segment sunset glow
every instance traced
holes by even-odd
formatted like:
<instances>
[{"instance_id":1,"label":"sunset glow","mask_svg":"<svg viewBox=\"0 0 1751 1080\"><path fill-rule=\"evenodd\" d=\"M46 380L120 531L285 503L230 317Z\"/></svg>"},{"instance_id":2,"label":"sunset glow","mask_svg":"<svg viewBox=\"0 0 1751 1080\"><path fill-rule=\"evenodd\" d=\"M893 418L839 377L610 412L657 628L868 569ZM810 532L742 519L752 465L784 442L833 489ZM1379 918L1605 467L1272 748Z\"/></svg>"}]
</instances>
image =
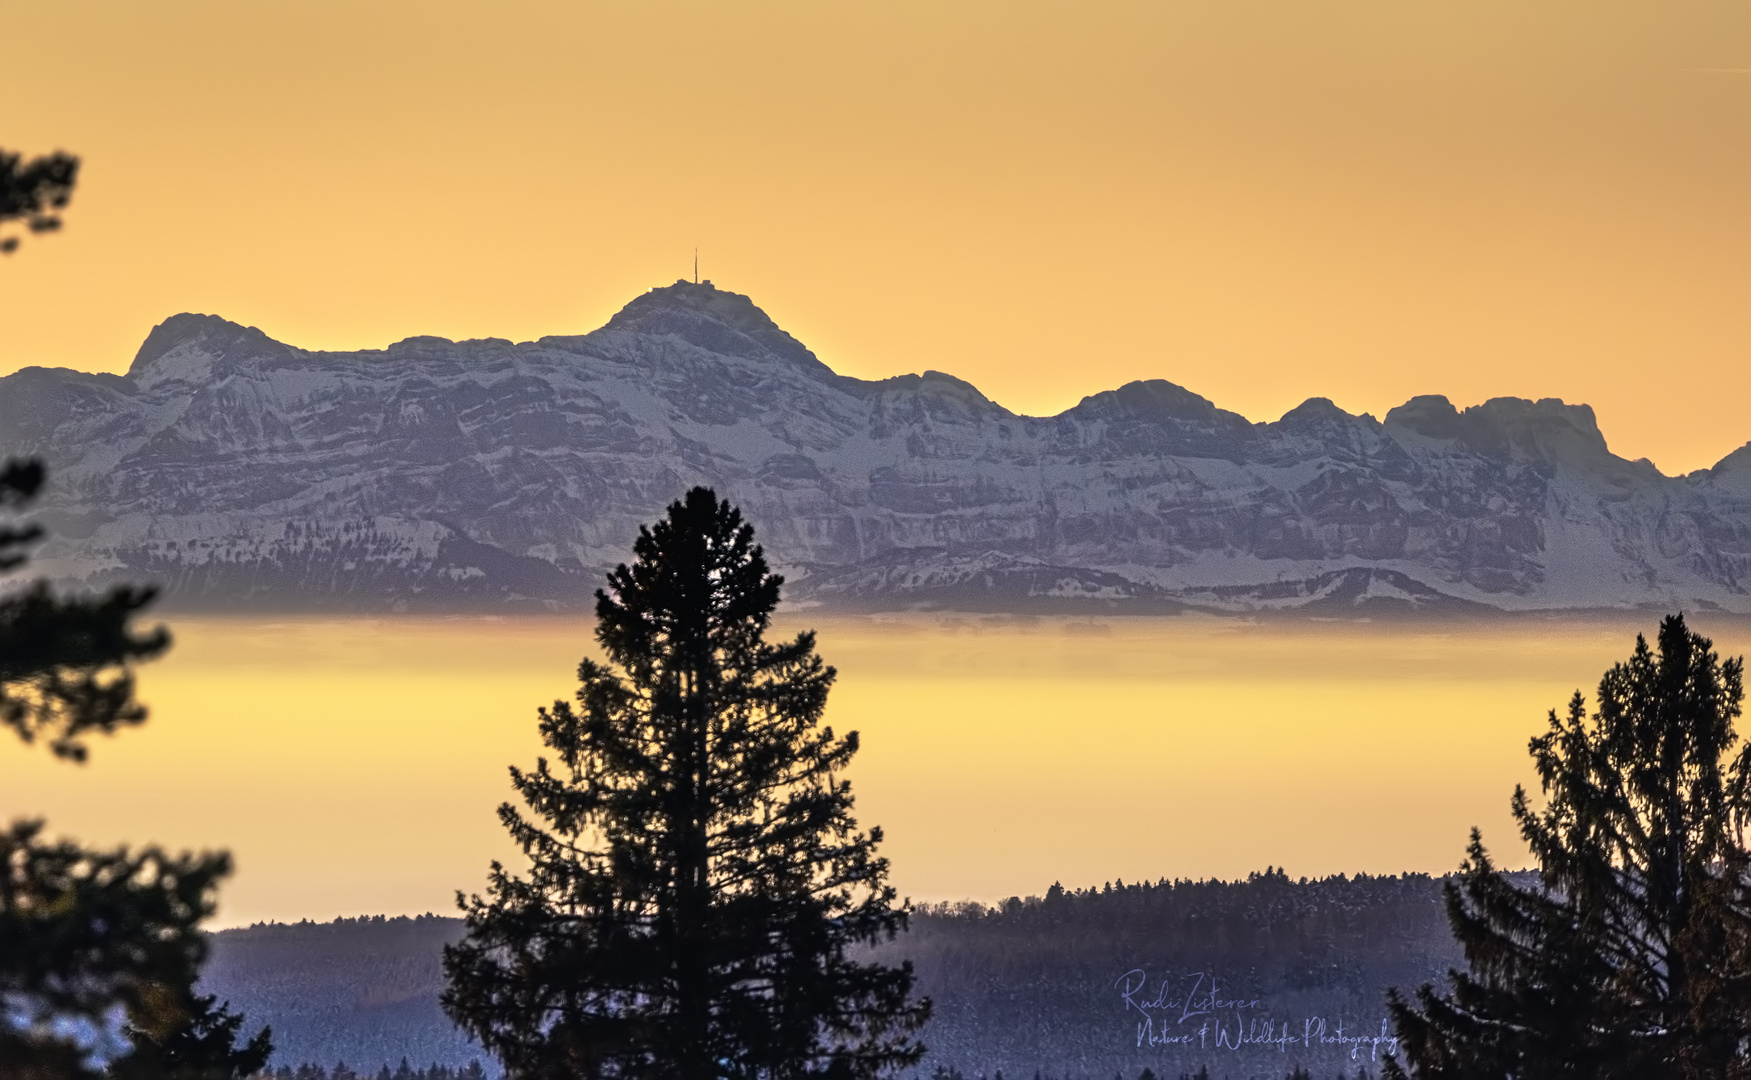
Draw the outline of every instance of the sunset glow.
<instances>
[{"instance_id":1,"label":"sunset glow","mask_svg":"<svg viewBox=\"0 0 1751 1080\"><path fill-rule=\"evenodd\" d=\"M379 347L412 334L522 339L591 330L643 289L689 275L696 245L705 277L751 297L839 372L868 378L935 368L959 375L1017 412L1053 413L1132 378L1167 377L1255 420L1272 419L1311 395L1378 416L1416 393L1444 393L1463 406L1502 394L1592 403L1614 450L1674 473L1708 466L1751 437L1745 298L1751 290L1751 8L1716 1L1401 5L1375 0L1309 6L1278 2L585 4L84 2L9 8L6 145L32 154L65 147L85 162L65 230L1 261L0 371L35 364L122 371L150 327L181 310L217 313L304 348Z\"/></svg>"},{"instance_id":2,"label":"sunset glow","mask_svg":"<svg viewBox=\"0 0 1751 1080\"><path fill-rule=\"evenodd\" d=\"M796 1080L1112 1080L1751 1075L1751 760L1741 686L1751 635L1751 3L1739 0L818 0L38 0L0 10L0 1073L66 1080Z\"/></svg>"},{"instance_id":3,"label":"sunset glow","mask_svg":"<svg viewBox=\"0 0 1751 1080\"><path fill-rule=\"evenodd\" d=\"M1239 877L1274 864L1294 874L1445 872L1458 866L1468 829L1480 825L1507 866L1525 861L1506 808L1515 783L1535 784L1524 745L1576 688L1591 695L1601 670L1627 653L1640 624L1630 619L1528 623L1474 634L1459 626L1257 625L1206 619L1014 619L943 616L830 621L819 626L821 653L841 671L826 721L861 733L863 747L851 771L862 822L884 827L896 885L917 901L992 900L1115 879ZM93 842L154 841L176 848L230 847L240 869L222 896L221 924L379 913L449 912L455 889L480 889L489 859L516 860L493 813L510 796L506 767L535 763L535 707L575 692L572 672L591 641L579 620L177 620L178 647L142 678L153 722L95 746L91 765L76 770L14 743L0 743L0 817L44 813L57 829ZM1747 651L1743 625L1707 627L1724 655Z\"/></svg>"}]
</instances>

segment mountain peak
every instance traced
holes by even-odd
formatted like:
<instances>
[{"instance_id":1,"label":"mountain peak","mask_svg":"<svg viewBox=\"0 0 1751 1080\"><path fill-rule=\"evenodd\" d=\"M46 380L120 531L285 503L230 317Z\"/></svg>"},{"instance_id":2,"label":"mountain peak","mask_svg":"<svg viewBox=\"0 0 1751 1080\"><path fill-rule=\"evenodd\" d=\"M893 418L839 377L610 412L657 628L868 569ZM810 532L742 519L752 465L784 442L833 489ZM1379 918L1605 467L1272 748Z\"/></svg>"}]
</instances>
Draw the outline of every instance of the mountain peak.
<instances>
[{"instance_id":1,"label":"mountain peak","mask_svg":"<svg viewBox=\"0 0 1751 1080\"><path fill-rule=\"evenodd\" d=\"M1731 481L1751 490L1751 442L1747 442L1744 446L1730 453L1705 473L1718 481Z\"/></svg>"},{"instance_id":2,"label":"mountain peak","mask_svg":"<svg viewBox=\"0 0 1751 1080\"><path fill-rule=\"evenodd\" d=\"M245 327L215 315L183 313L172 316L153 328L139 349L126 375L143 387L171 380L200 381L210 374L216 361L239 354L255 357L278 355L291 356L293 350L254 327Z\"/></svg>"},{"instance_id":3,"label":"mountain peak","mask_svg":"<svg viewBox=\"0 0 1751 1080\"><path fill-rule=\"evenodd\" d=\"M602 329L607 332L618 331L656 336L671 335L713 352L746 357L771 356L822 374L832 373L813 353L780 327L747 296L717 288L708 280L696 283L682 279L669 286L650 289L624 306Z\"/></svg>"},{"instance_id":4,"label":"mountain peak","mask_svg":"<svg viewBox=\"0 0 1751 1080\"><path fill-rule=\"evenodd\" d=\"M1114 390L1103 391L1083 398L1070 412L1113 420L1152 422L1181 421L1208 423L1238 423L1244 426L1247 422L1237 415L1220 409L1207 399L1185 388L1162 379L1132 381Z\"/></svg>"},{"instance_id":5,"label":"mountain peak","mask_svg":"<svg viewBox=\"0 0 1751 1080\"><path fill-rule=\"evenodd\" d=\"M1578 465L1601 460L1610 454L1592 408L1584 404L1571 405L1554 398L1534 400L1512 397L1495 397L1481 404L1458 411L1444 395L1421 395L1387 412L1386 423L1430 438L1456 440L1477 451L1503 457L1518 456L1555 463L1560 461Z\"/></svg>"}]
</instances>

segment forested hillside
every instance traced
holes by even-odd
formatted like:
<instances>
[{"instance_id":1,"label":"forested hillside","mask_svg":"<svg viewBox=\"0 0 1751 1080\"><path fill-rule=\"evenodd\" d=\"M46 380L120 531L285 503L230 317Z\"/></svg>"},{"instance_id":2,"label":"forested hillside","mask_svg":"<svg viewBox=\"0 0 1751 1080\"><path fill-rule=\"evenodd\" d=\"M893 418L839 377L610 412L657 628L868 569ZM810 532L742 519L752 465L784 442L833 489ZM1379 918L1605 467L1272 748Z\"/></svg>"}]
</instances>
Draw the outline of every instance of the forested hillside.
<instances>
[{"instance_id":1,"label":"forested hillside","mask_svg":"<svg viewBox=\"0 0 1751 1080\"><path fill-rule=\"evenodd\" d=\"M1300 1064L1322 1080L1365 1065L1376 1074L1385 988L1434 980L1460 958L1444 923L1439 880L1422 875L1294 880L1273 869L1241 881L1114 883L1083 890L1050 889L1043 897L1013 898L995 907L970 904L922 907L905 936L881 951L915 961L921 990L935 1001L935 1016L922 1035L931 1050L921 1072L952 1068L966 1076L1132 1078L1146 1068L1162 1080L1208 1066L1211 1077L1281 1077ZM400 1064L462 1066L483 1055L450 1026L435 1002L442 983L440 947L462 934L459 919L426 916L258 926L218 933L205 985L248 1014L251 1025L273 1024L279 1065L343 1063L366 1075Z\"/></svg>"},{"instance_id":2,"label":"forested hillside","mask_svg":"<svg viewBox=\"0 0 1751 1080\"><path fill-rule=\"evenodd\" d=\"M1240 881L1121 883L1071 893L1055 887L1042 898L1012 899L997 907L932 908L920 913L899 951L914 960L937 1011L926 1035L932 1062L990 1075L1135 1076L1143 1068L1171 1076L1208 1062L1214 1076L1281 1076L1289 1064L1304 1063L1320 1074L1369 1059L1386 1047L1333 1040L1379 1035L1386 987L1413 986L1438 977L1460 957L1447 931L1438 881L1422 875L1293 881L1275 869ZM1313 1048L1281 1042L1284 1034L1315 1037Z\"/></svg>"},{"instance_id":3,"label":"forested hillside","mask_svg":"<svg viewBox=\"0 0 1751 1080\"><path fill-rule=\"evenodd\" d=\"M386 1064L394 1068L403 1057L424 1066L436 1063L456 1067L486 1056L451 1025L436 1003L442 983L441 946L462 936L461 920L427 915L416 918L365 917L324 923L268 924L217 932L202 983L207 992L216 993L245 1015L251 1033L265 1022L273 1027L276 1064L343 1063L370 1075Z\"/></svg>"}]
</instances>

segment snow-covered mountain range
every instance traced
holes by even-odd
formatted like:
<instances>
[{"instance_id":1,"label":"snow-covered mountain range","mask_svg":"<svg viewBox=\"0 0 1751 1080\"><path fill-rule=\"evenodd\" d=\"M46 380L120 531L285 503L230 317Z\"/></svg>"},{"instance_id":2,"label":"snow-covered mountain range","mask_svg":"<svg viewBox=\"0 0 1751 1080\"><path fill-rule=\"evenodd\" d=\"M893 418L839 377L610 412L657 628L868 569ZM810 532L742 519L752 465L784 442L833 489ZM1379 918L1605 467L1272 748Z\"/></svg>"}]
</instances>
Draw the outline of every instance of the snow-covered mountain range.
<instances>
[{"instance_id":1,"label":"snow-covered mountain range","mask_svg":"<svg viewBox=\"0 0 1751 1080\"><path fill-rule=\"evenodd\" d=\"M1254 423L1172 383L1154 379L1095 394L1055 417L1016 416L958 378L935 371L872 382L837 375L742 295L684 281L640 295L595 333L529 342L411 338L375 352L306 352L215 316L178 314L151 331L126 376L29 367L0 380L0 454L44 457L51 479L37 518L52 531L34 566L66 581L160 581L177 607L374 610L576 609L588 604L606 569L628 558L636 530L692 484L708 483L744 509L796 602L862 609L928 606L978 610L1535 610L1640 607L1751 612L1751 443L1707 470L1676 478L1611 454L1588 406L1502 397L1460 412L1443 397L1417 397L1377 420L1312 398L1273 423Z\"/></svg>"}]
</instances>

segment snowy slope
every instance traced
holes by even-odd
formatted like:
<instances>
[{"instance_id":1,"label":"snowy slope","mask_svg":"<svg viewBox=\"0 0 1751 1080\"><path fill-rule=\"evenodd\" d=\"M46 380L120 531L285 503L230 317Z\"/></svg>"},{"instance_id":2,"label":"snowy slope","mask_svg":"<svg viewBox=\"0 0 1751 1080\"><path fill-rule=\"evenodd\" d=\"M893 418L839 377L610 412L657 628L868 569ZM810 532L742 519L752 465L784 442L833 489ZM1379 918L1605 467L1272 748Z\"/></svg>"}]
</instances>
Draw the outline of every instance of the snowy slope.
<instances>
[{"instance_id":1,"label":"snowy slope","mask_svg":"<svg viewBox=\"0 0 1751 1080\"><path fill-rule=\"evenodd\" d=\"M376 352L308 353L213 316L177 315L152 331L125 378L32 367L0 380L0 453L44 456L52 474L40 519L54 531L36 566L68 580L159 580L183 607L358 610L563 609L586 605L606 569L628 557L635 531L693 483L709 484L744 508L796 600L865 609L929 605L983 610L1540 609L1651 607L1751 611L1751 444L1706 471L1675 479L1610 454L1588 406L1504 398L1459 412L1441 397L1419 397L1375 421L1313 398L1274 423L1254 424L1164 380L1126 384L1049 419L1012 415L965 382L934 371L870 383L836 375L742 295L680 282L638 297L596 333L521 343L412 338Z\"/></svg>"}]
</instances>

